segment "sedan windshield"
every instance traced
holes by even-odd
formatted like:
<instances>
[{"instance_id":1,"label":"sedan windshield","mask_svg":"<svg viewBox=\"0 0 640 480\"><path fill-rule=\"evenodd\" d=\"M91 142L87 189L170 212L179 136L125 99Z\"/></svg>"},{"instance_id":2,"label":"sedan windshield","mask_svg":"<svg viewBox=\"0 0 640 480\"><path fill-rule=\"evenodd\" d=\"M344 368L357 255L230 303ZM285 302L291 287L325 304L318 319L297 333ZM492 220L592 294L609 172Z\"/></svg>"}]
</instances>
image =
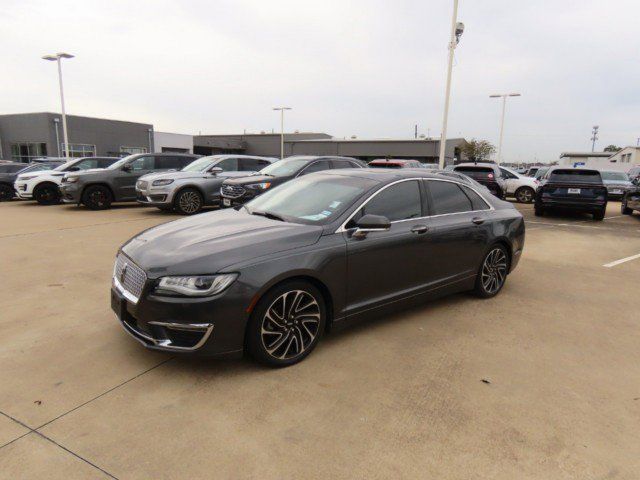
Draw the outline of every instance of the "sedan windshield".
<instances>
[{"instance_id":1,"label":"sedan windshield","mask_svg":"<svg viewBox=\"0 0 640 480\"><path fill-rule=\"evenodd\" d=\"M601 175L603 180L612 181L629 182L629 178L627 174L623 172L617 172L603 171L605 172L601 172Z\"/></svg>"},{"instance_id":2,"label":"sedan windshield","mask_svg":"<svg viewBox=\"0 0 640 480\"><path fill-rule=\"evenodd\" d=\"M181 171L190 172L202 172L206 170L211 164L215 159L211 155L207 157L201 157L185 166Z\"/></svg>"},{"instance_id":3,"label":"sedan windshield","mask_svg":"<svg viewBox=\"0 0 640 480\"><path fill-rule=\"evenodd\" d=\"M276 162L262 169L259 173L263 175L275 176L276 177L293 175L294 174L308 163L310 159L304 158L291 158L289 159L284 159Z\"/></svg>"},{"instance_id":4,"label":"sedan windshield","mask_svg":"<svg viewBox=\"0 0 640 480\"><path fill-rule=\"evenodd\" d=\"M124 157L111 165L108 167L107 168L107 169L114 170L119 168L127 162L133 155L129 155L129 156Z\"/></svg>"},{"instance_id":5,"label":"sedan windshield","mask_svg":"<svg viewBox=\"0 0 640 480\"><path fill-rule=\"evenodd\" d=\"M58 171L65 171L66 168L73 166L73 164L77 163L79 161L77 160L71 160L60 165L53 169L53 170Z\"/></svg>"},{"instance_id":6,"label":"sedan windshield","mask_svg":"<svg viewBox=\"0 0 640 480\"><path fill-rule=\"evenodd\" d=\"M265 193L246 204L249 213L297 223L314 224L324 224L332 221L339 217L357 199L376 184L376 181L364 178L321 174L314 174L293 180Z\"/></svg>"}]
</instances>

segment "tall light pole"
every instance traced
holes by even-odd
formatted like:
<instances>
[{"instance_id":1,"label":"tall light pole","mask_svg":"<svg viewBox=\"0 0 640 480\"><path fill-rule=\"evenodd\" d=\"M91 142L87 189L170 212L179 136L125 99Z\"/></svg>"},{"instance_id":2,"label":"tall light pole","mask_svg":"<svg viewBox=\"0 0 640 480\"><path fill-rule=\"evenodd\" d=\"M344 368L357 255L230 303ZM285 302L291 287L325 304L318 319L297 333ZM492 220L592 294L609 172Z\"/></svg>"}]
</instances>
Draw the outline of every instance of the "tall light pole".
<instances>
[{"instance_id":1,"label":"tall light pole","mask_svg":"<svg viewBox=\"0 0 640 480\"><path fill-rule=\"evenodd\" d=\"M439 160L439 168L443 170L445 161L446 136L451 85L451 81L454 53L456 47L464 30L464 24L457 21L458 0L454 0L453 5L453 12L451 26L451 32L449 46L448 65L443 118L443 123L440 141Z\"/></svg>"},{"instance_id":2,"label":"tall light pole","mask_svg":"<svg viewBox=\"0 0 640 480\"><path fill-rule=\"evenodd\" d=\"M61 52L54 55L46 55L41 58L49 61L56 61L58 68L59 83L61 104L62 118L63 128L63 135L65 147L65 156L68 160L69 156L69 146L67 128L66 116L64 99L63 82L62 77L61 58L69 59L74 57L72 54Z\"/></svg>"},{"instance_id":3,"label":"tall light pole","mask_svg":"<svg viewBox=\"0 0 640 480\"><path fill-rule=\"evenodd\" d=\"M275 111L280 111L281 115L281 151L280 158L283 159L284 157L284 111L286 110L290 110L293 108L289 107L273 107L274 112Z\"/></svg>"},{"instance_id":4,"label":"tall light pole","mask_svg":"<svg viewBox=\"0 0 640 480\"><path fill-rule=\"evenodd\" d=\"M500 132L498 149L497 156L497 162L499 165L502 161L502 147L503 141L504 125L506 105L506 101L507 97L518 97L522 95L519 93L511 93L507 94L496 94L490 95L490 98L502 98L502 111L500 127Z\"/></svg>"},{"instance_id":5,"label":"tall light pole","mask_svg":"<svg viewBox=\"0 0 640 480\"><path fill-rule=\"evenodd\" d=\"M595 150L595 143L598 138L598 134L599 126L597 125L593 126L591 141L592 139L592 152L596 151Z\"/></svg>"}]
</instances>

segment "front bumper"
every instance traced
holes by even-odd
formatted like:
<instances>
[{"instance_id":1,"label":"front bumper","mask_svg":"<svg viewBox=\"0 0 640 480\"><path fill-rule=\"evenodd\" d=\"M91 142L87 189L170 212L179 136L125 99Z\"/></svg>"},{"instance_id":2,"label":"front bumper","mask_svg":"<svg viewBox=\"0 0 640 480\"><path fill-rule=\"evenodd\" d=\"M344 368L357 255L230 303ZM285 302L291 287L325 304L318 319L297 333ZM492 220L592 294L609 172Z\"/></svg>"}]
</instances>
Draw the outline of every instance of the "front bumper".
<instances>
[{"instance_id":1,"label":"front bumper","mask_svg":"<svg viewBox=\"0 0 640 480\"><path fill-rule=\"evenodd\" d=\"M141 204L153 206L167 206L172 205L174 193L174 190L165 187L161 187L140 189L136 187L136 201Z\"/></svg>"},{"instance_id":2,"label":"front bumper","mask_svg":"<svg viewBox=\"0 0 640 480\"><path fill-rule=\"evenodd\" d=\"M28 183L24 182L14 182L14 189L18 197L22 199L28 200L33 198L33 192Z\"/></svg>"},{"instance_id":3,"label":"front bumper","mask_svg":"<svg viewBox=\"0 0 640 480\"><path fill-rule=\"evenodd\" d=\"M78 204L81 200L81 192L77 184L78 183L62 183L59 187L61 194L62 201L65 203L73 203Z\"/></svg>"},{"instance_id":4,"label":"front bumper","mask_svg":"<svg viewBox=\"0 0 640 480\"><path fill-rule=\"evenodd\" d=\"M115 277L111 289L111 306L123 328L130 335L148 349L193 354L205 356L236 356L242 353L244 346L244 331L249 315L246 311L248 301L241 286L233 285L217 296L199 298L167 297L151 294L155 280L149 280L136 304Z\"/></svg>"},{"instance_id":5,"label":"front bumper","mask_svg":"<svg viewBox=\"0 0 640 480\"><path fill-rule=\"evenodd\" d=\"M239 197L229 197L222 194L220 196L220 207L225 208L239 206L243 205L259 195L259 192L252 192L248 190L246 193Z\"/></svg>"}]
</instances>

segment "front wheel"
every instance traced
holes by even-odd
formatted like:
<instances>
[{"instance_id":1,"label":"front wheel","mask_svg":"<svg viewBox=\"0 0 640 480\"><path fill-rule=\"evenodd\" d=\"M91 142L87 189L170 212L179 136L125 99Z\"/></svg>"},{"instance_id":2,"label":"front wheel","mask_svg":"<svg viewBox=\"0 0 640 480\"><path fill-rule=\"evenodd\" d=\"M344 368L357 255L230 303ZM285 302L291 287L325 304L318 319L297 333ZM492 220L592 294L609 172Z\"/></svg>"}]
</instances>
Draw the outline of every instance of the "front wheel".
<instances>
[{"instance_id":1,"label":"front wheel","mask_svg":"<svg viewBox=\"0 0 640 480\"><path fill-rule=\"evenodd\" d=\"M633 210L627 206L627 204L626 200L623 199L623 200L621 204L621 214L624 215L631 215L633 214Z\"/></svg>"},{"instance_id":2,"label":"front wheel","mask_svg":"<svg viewBox=\"0 0 640 480\"><path fill-rule=\"evenodd\" d=\"M479 270L475 285L474 292L478 297L485 298L489 298L498 294L506 282L509 266L509 260L506 248L501 245L494 245L485 256Z\"/></svg>"},{"instance_id":3,"label":"front wheel","mask_svg":"<svg viewBox=\"0 0 640 480\"><path fill-rule=\"evenodd\" d=\"M597 221L601 221L604 219L605 215L605 208L603 208L599 210L593 212L593 219Z\"/></svg>"},{"instance_id":4,"label":"front wheel","mask_svg":"<svg viewBox=\"0 0 640 480\"><path fill-rule=\"evenodd\" d=\"M191 215L199 212L203 209L204 199L198 190L191 188L186 188L178 192L174 201L174 208L176 212L185 215Z\"/></svg>"},{"instance_id":5,"label":"front wheel","mask_svg":"<svg viewBox=\"0 0 640 480\"><path fill-rule=\"evenodd\" d=\"M13 199L15 195L15 192L13 186L6 184L0 184L0 201L8 201Z\"/></svg>"},{"instance_id":6,"label":"front wheel","mask_svg":"<svg viewBox=\"0 0 640 480\"><path fill-rule=\"evenodd\" d=\"M326 322L326 308L324 299L320 291L309 283L302 281L293 281L280 285L263 296L256 306L247 327L246 340L247 349L251 356L259 362L272 367L283 367L292 365L301 361L315 348L324 331Z\"/></svg>"},{"instance_id":7,"label":"front wheel","mask_svg":"<svg viewBox=\"0 0 640 480\"><path fill-rule=\"evenodd\" d=\"M535 193L533 189L529 187L521 187L516 190L515 195L517 201L521 203L531 203L534 201Z\"/></svg>"},{"instance_id":8,"label":"front wheel","mask_svg":"<svg viewBox=\"0 0 640 480\"><path fill-rule=\"evenodd\" d=\"M82 203L91 210L100 210L109 209L113 200L111 192L107 187L99 185L87 187L82 196Z\"/></svg>"},{"instance_id":9,"label":"front wheel","mask_svg":"<svg viewBox=\"0 0 640 480\"><path fill-rule=\"evenodd\" d=\"M57 185L49 184L45 184L35 189L33 195L34 199L41 205L52 205L59 204L61 199L60 192Z\"/></svg>"}]
</instances>

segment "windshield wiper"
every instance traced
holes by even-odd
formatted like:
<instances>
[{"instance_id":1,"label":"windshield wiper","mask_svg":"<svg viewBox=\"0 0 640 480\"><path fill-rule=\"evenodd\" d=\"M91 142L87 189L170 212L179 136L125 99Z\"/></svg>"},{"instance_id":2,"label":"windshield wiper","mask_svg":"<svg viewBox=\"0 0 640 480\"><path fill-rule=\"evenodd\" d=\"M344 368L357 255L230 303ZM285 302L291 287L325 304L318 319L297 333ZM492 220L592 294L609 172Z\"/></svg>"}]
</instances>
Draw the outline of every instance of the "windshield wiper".
<instances>
[{"instance_id":1,"label":"windshield wiper","mask_svg":"<svg viewBox=\"0 0 640 480\"><path fill-rule=\"evenodd\" d=\"M256 215L265 217L274 220L285 222L284 218L276 214L270 212L264 211L255 211L255 210L251 212L252 215Z\"/></svg>"}]
</instances>

